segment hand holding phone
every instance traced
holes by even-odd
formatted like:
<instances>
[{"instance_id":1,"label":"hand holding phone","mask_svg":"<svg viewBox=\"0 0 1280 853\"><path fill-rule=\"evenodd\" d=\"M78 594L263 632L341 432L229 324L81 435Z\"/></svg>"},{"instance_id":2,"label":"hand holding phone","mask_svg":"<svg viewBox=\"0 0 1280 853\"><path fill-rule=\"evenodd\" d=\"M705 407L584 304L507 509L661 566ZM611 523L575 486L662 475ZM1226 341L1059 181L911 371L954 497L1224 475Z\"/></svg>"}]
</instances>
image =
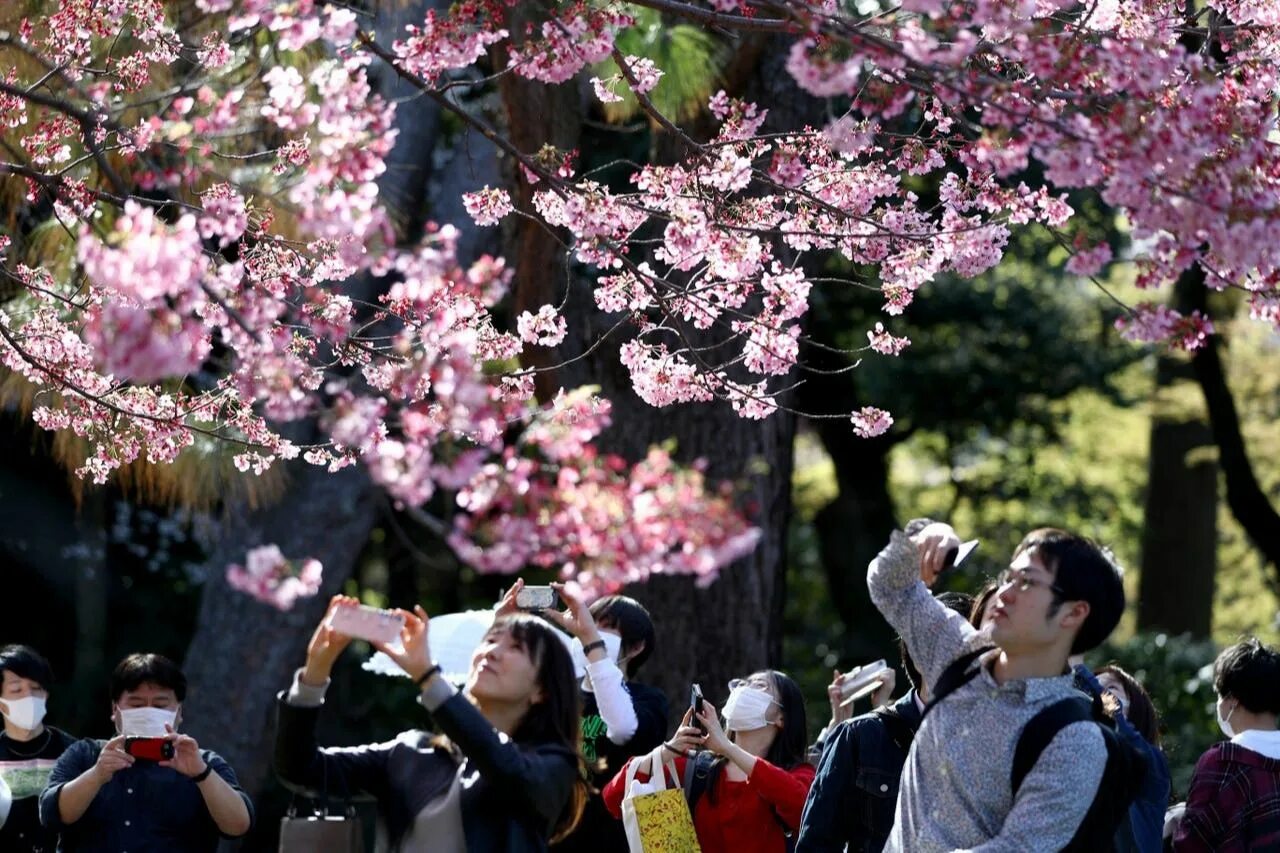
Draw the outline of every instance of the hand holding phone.
<instances>
[{"instance_id":1,"label":"hand holding phone","mask_svg":"<svg viewBox=\"0 0 1280 853\"><path fill-rule=\"evenodd\" d=\"M884 684L890 670L885 660L881 659L858 668L851 673L847 675L841 686L842 700L840 704L844 707L874 692Z\"/></svg>"}]
</instances>

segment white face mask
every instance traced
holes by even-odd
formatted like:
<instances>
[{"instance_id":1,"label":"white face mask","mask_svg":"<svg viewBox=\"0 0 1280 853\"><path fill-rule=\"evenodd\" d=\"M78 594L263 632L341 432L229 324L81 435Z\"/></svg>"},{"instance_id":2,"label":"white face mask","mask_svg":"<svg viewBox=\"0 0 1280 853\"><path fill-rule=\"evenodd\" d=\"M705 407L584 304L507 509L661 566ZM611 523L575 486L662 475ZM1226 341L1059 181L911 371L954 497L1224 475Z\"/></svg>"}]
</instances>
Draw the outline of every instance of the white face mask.
<instances>
[{"instance_id":1,"label":"white face mask","mask_svg":"<svg viewBox=\"0 0 1280 853\"><path fill-rule=\"evenodd\" d=\"M46 701L44 697L36 696L29 696L17 699L2 700L9 710L3 712L6 719L18 728L29 731L38 727L42 722L46 713Z\"/></svg>"},{"instance_id":2,"label":"white face mask","mask_svg":"<svg viewBox=\"0 0 1280 853\"><path fill-rule=\"evenodd\" d=\"M1215 708L1215 714L1219 726L1224 735L1229 739L1234 737L1236 734L1230 722L1230 718L1238 707L1238 701L1225 718L1221 714L1221 702L1217 702Z\"/></svg>"},{"instance_id":3,"label":"white face mask","mask_svg":"<svg viewBox=\"0 0 1280 853\"><path fill-rule=\"evenodd\" d=\"M736 731L746 731L763 728L772 724L766 718L766 714L775 701L768 692L746 685L733 688L723 709L723 715L726 721L725 730Z\"/></svg>"},{"instance_id":4,"label":"white face mask","mask_svg":"<svg viewBox=\"0 0 1280 853\"><path fill-rule=\"evenodd\" d=\"M177 710L148 707L139 708L118 708L120 719L120 734L127 736L146 737L163 737L168 734L166 724L176 730Z\"/></svg>"}]
</instances>

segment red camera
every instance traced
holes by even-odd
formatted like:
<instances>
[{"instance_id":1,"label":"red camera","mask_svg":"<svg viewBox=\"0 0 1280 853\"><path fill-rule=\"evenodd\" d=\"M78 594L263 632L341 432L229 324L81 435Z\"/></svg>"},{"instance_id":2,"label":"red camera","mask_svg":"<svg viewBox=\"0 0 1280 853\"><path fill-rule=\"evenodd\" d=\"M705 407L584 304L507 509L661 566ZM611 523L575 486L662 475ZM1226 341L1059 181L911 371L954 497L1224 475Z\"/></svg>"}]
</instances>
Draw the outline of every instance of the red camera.
<instances>
[{"instance_id":1,"label":"red camera","mask_svg":"<svg viewBox=\"0 0 1280 853\"><path fill-rule=\"evenodd\" d=\"M124 745L124 752L140 760L156 762L173 759L175 753L174 743L171 739L155 737L126 737Z\"/></svg>"}]
</instances>

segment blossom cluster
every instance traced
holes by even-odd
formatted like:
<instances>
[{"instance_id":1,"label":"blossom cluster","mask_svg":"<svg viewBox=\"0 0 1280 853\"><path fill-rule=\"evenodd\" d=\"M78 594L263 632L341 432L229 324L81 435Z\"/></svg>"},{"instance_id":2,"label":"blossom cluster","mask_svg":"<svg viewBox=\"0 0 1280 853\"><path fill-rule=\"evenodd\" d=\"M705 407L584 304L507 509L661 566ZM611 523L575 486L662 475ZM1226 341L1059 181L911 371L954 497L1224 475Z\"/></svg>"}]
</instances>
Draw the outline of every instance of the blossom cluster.
<instances>
[{"instance_id":1,"label":"blossom cluster","mask_svg":"<svg viewBox=\"0 0 1280 853\"><path fill-rule=\"evenodd\" d=\"M312 597L319 592L323 571L322 563L313 558L296 561L287 560L278 545L270 544L251 549L246 555L244 566L232 563L226 567L225 578L229 586L282 611L290 610L300 598Z\"/></svg>"}]
</instances>

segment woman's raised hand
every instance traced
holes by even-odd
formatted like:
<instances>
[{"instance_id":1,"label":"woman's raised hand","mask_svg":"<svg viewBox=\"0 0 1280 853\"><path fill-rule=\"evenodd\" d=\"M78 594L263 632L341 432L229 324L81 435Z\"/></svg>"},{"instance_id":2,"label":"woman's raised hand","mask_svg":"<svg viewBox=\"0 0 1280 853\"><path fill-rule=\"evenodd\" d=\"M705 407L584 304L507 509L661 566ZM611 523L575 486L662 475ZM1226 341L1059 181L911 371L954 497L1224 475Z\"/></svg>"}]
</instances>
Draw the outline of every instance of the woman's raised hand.
<instances>
[{"instance_id":1,"label":"woman's raised hand","mask_svg":"<svg viewBox=\"0 0 1280 853\"><path fill-rule=\"evenodd\" d=\"M517 578L512 585L503 595L495 607L495 619L500 619L517 614L520 610L516 603L518 593L525 587L524 579Z\"/></svg>"},{"instance_id":2,"label":"woman's raised hand","mask_svg":"<svg viewBox=\"0 0 1280 853\"><path fill-rule=\"evenodd\" d=\"M329 624L332 615L338 608L359 606L358 600L351 596L335 595L308 643L306 663L301 676L302 681L312 686L321 686L328 681L334 664L343 651L350 643L352 638L333 629Z\"/></svg>"},{"instance_id":3,"label":"woman's raised hand","mask_svg":"<svg viewBox=\"0 0 1280 853\"><path fill-rule=\"evenodd\" d=\"M404 625L401 630L400 647L395 647L380 643L372 643L373 647L385 654L397 663L406 674L417 682L432 666L428 640L429 618L422 606L415 606L413 612L401 609L392 610L404 619Z\"/></svg>"},{"instance_id":4,"label":"woman's raised hand","mask_svg":"<svg viewBox=\"0 0 1280 853\"><path fill-rule=\"evenodd\" d=\"M697 715L698 719L705 727L707 732L704 741L705 748L723 756L729 751L731 743L721 723L716 708L708 702L703 704L702 711Z\"/></svg>"},{"instance_id":5,"label":"woman's raised hand","mask_svg":"<svg viewBox=\"0 0 1280 853\"><path fill-rule=\"evenodd\" d=\"M678 728L671 738L666 743L671 750L686 756L690 756L694 750L704 748L706 738L698 728L693 723L693 709L689 708L686 712Z\"/></svg>"},{"instance_id":6,"label":"woman's raised hand","mask_svg":"<svg viewBox=\"0 0 1280 853\"><path fill-rule=\"evenodd\" d=\"M540 615L558 625L571 635L579 639L584 645L598 641L600 636L589 607L581 598L568 591L562 583L552 583L551 586L566 605L566 611L542 610Z\"/></svg>"}]
</instances>

